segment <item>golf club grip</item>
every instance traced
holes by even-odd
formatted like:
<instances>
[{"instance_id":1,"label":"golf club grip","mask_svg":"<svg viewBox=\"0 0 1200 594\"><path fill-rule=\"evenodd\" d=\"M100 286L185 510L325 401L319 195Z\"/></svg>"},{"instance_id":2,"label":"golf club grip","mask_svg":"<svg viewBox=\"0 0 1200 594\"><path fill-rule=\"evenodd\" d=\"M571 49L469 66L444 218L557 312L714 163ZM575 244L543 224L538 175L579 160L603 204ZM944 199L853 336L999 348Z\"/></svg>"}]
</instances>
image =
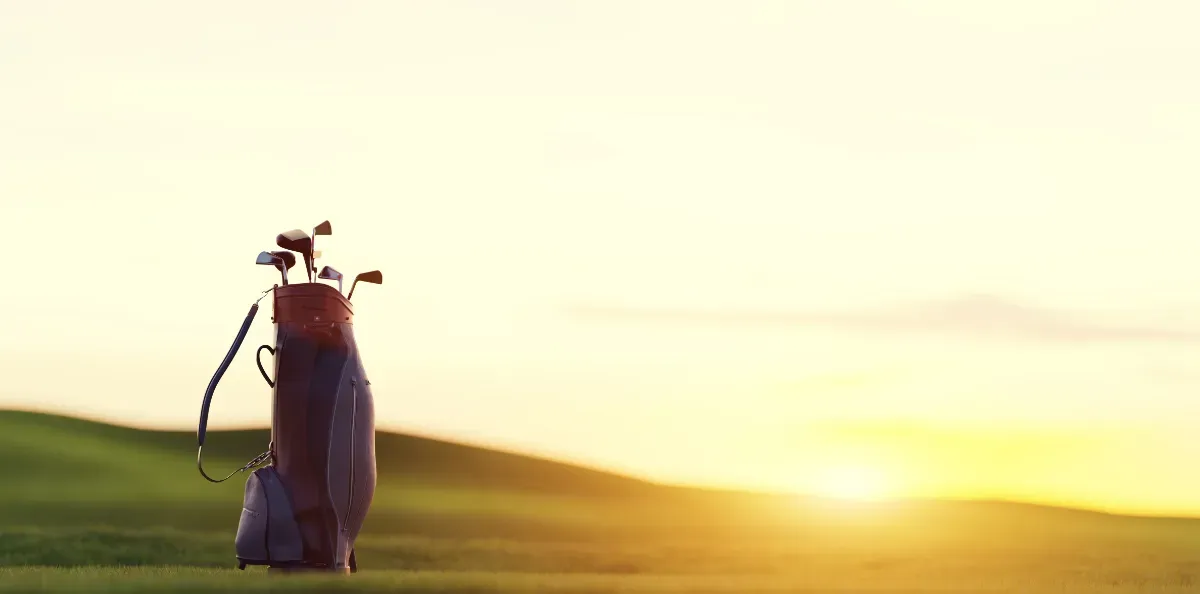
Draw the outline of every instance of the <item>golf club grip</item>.
<instances>
[{"instance_id":1,"label":"golf club grip","mask_svg":"<svg viewBox=\"0 0 1200 594\"><path fill-rule=\"evenodd\" d=\"M234 341L221 364L212 378L206 390L203 400L198 429L198 447L202 447L205 440L210 404L217 385L238 351L260 306L255 302L251 307Z\"/></svg>"}]
</instances>

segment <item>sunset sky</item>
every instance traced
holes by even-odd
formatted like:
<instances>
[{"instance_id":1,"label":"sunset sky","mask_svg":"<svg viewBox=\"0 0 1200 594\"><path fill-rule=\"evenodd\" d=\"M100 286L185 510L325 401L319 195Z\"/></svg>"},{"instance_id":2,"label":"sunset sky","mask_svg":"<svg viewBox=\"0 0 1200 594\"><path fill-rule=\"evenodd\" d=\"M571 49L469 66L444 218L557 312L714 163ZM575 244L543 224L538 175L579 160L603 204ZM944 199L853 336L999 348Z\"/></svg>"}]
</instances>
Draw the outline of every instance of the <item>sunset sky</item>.
<instances>
[{"instance_id":1,"label":"sunset sky","mask_svg":"<svg viewBox=\"0 0 1200 594\"><path fill-rule=\"evenodd\" d=\"M1200 3L1185 1L566 2L532 1L178 3L77 1L0 3L0 222L6 259L0 337L0 407L36 408L143 426L193 429L204 390L255 297L279 276L252 261L282 231L331 220L335 235L318 241L326 263L347 274L382 269L386 284L356 290L356 333L374 387L379 426L552 456L666 481L800 492L830 491L853 476L871 476L878 494L1010 498L1145 513L1200 513L1200 206L1200 35ZM254 348L272 340L269 308L261 314L214 400L214 427L266 425L271 394L253 364Z\"/></svg>"}]
</instances>

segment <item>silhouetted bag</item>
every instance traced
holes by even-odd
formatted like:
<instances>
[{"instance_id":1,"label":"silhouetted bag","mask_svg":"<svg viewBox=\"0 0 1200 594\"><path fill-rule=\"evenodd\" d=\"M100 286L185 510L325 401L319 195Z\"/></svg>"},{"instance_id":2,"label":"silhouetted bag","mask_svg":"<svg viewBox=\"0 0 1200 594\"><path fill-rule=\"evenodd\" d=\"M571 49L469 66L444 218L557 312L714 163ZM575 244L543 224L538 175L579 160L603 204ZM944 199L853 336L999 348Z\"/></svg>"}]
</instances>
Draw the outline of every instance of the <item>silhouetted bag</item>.
<instances>
[{"instance_id":1,"label":"silhouetted bag","mask_svg":"<svg viewBox=\"0 0 1200 594\"><path fill-rule=\"evenodd\" d=\"M198 441L197 465L205 479L219 483L238 473L271 462L248 477L244 504L235 545L240 565L266 564L273 568L318 568L339 571L356 570L354 547L376 488L373 396L354 340L351 303L332 287L315 282L274 287L275 346L260 345L257 355L266 349L274 355L274 380L258 360L259 370L273 391L271 439L269 450L221 480L204 474L201 459L210 402L217 383L236 353L256 313L257 303L251 308L230 351L210 383L202 407ZM272 534L277 527L283 534Z\"/></svg>"},{"instance_id":2,"label":"silhouetted bag","mask_svg":"<svg viewBox=\"0 0 1200 594\"><path fill-rule=\"evenodd\" d=\"M302 284L280 287L275 291L274 316L276 331L272 440L275 452L275 466L288 490L300 529L307 562L341 570L349 568L355 542L363 524L376 486L373 395L354 339L351 304L334 288L321 284Z\"/></svg>"}]
</instances>

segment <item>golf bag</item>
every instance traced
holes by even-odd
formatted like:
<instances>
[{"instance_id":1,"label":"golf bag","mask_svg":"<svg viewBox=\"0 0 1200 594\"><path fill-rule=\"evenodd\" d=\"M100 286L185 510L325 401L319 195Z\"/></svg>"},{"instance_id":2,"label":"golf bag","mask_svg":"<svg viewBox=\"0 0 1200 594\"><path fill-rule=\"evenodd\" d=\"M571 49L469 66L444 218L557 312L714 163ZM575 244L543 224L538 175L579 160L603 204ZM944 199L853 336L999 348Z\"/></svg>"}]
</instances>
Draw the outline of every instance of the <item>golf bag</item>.
<instances>
[{"instance_id":1,"label":"golf bag","mask_svg":"<svg viewBox=\"0 0 1200 594\"><path fill-rule=\"evenodd\" d=\"M247 565L266 565L273 569L314 569L347 572L358 570L353 549L374 494L376 479L373 396L354 338L352 305L337 289L317 282L274 287L275 344L259 346L256 359L266 350L274 355L274 374L270 375L258 358L259 371L273 390L270 449L221 480L205 475L201 460L209 406L217 383L238 349L259 307L255 302L227 356L210 383L201 410L197 464L203 477L215 483L256 467L247 479L241 517L235 540L236 557L242 570Z\"/></svg>"}]
</instances>

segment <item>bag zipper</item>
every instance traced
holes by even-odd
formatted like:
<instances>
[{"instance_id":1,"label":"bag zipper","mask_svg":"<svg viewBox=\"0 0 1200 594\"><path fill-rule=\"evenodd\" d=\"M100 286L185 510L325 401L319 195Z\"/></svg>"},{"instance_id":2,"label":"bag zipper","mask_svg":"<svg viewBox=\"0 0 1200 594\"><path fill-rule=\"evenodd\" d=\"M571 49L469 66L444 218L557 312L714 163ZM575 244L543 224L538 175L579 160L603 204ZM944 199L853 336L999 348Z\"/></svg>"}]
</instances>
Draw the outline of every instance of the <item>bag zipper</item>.
<instances>
[{"instance_id":1,"label":"bag zipper","mask_svg":"<svg viewBox=\"0 0 1200 594\"><path fill-rule=\"evenodd\" d=\"M357 400L356 379L351 378L352 396L351 441L349 494L345 520L342 530L343 533L348 532L353 506L355 471L356 434L355 429L357 417Z\"/></svg>"}]
</instances>

